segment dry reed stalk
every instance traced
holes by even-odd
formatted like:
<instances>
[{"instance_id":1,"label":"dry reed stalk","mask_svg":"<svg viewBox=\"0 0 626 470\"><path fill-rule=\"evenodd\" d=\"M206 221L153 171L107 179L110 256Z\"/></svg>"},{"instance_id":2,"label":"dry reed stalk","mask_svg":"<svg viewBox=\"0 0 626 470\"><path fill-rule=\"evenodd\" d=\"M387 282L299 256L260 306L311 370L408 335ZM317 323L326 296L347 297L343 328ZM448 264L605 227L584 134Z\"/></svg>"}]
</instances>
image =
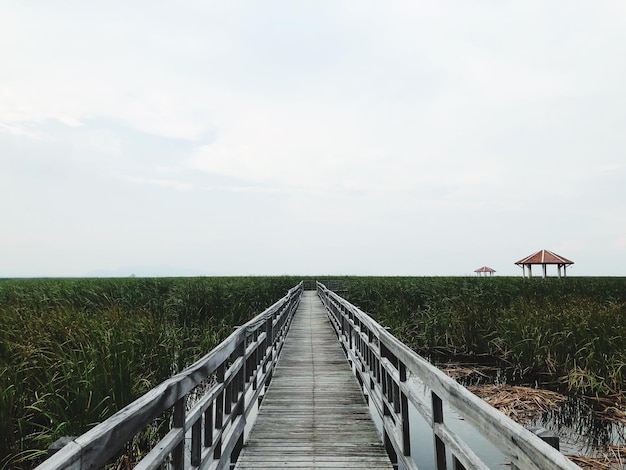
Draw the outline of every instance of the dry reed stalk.
<instances>
[{"instance_id":1,"label":"dry reed stalk","mask_svg":"<svg viewBox=\"0 0 626 470\"><path fill-rule=\"evenodd\" d=\"M469 390L516 421L521 422L531 419L538 413L554 408L567 398L561 394L551 391L518 386L490 385L468 386ZM583 469L594 470L624 470L626 466L626 446L609 446L597 455L583 455L569 456L567 457ZM626 416L625 411L616 407L623 406L623 396L613 396L615 397L594 398L600 405L604 406L604 411L598 412L599 416L621 422Z\"/></svg>"},{"instance_id":2,"label":"dry reed stalk","mask_svg":"<svg viewBox=\"0 0 626 470\"><path fill-rule=\"evenodd\" d=\"M626 462L626 446L608 446L606 450L603 454L596 456L584 456L580 455L567 457L583 469L598 470L611 470L624 469Z\"/></svg>"},{"instance_id":3,"label":"dry reed stalk","mask_svg":"<svg viewBox=\"0 0 626 470\"><path fill-rule=\"evenodd\" d=\"M445 368L440 366L440 368L444 373L453 378L467 377L474 375L485 377L489 377L485 372L492 372L497 371L497 367L487 366L478 366L472 367L464 366L458 363L447 363Z\"/></svg>"},{"instance_id":4,"label":"dry reed stalk","mask_svg":"<svg viewBox=\"0 0 626 470\"><path fill-rule=\"evenodd\" d=\"M604 459L594 458L586 456L568 456L569 459L577 465L584 469L595 470L609 470L617 468L613 466L612 467L612 463Z\"/></svg>"},{"instance_id":5,"label":"dry reed stalk","mask_svg":"<svg viewBox=\"0 0 626 470\"><path fill-rule=\"evenodd\" d=\"M481 398L490 405L499 410L514 420L522 423L531 419L539 413L547 411L556 408L559 404L567 399L564 395L552 391L520 386L496 385L479 385L467 387L470 391Z\"/></svg>"}]
</instances>

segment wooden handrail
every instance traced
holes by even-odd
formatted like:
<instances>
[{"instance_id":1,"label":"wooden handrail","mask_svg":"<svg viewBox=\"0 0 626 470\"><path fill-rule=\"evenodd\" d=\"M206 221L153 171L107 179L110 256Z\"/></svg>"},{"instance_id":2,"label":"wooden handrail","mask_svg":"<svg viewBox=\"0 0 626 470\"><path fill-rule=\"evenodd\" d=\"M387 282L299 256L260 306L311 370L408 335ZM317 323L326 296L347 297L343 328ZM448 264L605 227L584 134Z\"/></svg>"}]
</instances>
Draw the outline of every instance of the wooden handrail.
<instances>
[{"instance_id":1,"label":"wooden handrail","mask_svg":"<svg viewBox=\"0 0 626 470\"><path fill-rule=\"evenodd\" d=\"M317 292L328 312L330 319L358 380L382 421L384 443L393 463L401 463L405 469L417 469L410 446L410 424L408 403L412 404L431 426L435 445L434 465L437 470L446 470L446 451L451 454L454 469L488 469L486 465L459 436L444 423L442 407L446 404L452 407L479 432L490 441L510 460L513 467L523 469L550 470L572 470L580 468L558 451L526 429L480 399L413 351L360 309L328 289L323 284L317 283ZM424 400L413 382L407 380L407 376L416 376L430 391L430 400Z\"/></svg>"},{"instance_id":2,"label":"wooden handrail","mask_svg":"<svg viewBox=\"0 0 626 470\"><path fill-rule=\"evenodd\" d=\"M172 414L170 430L139 463L135 470L158 468L170 457L174 470L186 468L190 465L197 468L222 469L241 450L246 419L271 379L273 370L281 350L292 318L300 301L303 288L301 283L289 290L286 296L236 330L223 342L195 363L151 390L86 433L76 438L36 468L40 470L100 468L116 455L138 433L146 429L154 419L171 410ZM185 448L185 435L191 433L190 456ZM192 405L189 398L194 391L202 396ZM208 382L206 391L195 388Z\"/></svg>"}]
</instances>

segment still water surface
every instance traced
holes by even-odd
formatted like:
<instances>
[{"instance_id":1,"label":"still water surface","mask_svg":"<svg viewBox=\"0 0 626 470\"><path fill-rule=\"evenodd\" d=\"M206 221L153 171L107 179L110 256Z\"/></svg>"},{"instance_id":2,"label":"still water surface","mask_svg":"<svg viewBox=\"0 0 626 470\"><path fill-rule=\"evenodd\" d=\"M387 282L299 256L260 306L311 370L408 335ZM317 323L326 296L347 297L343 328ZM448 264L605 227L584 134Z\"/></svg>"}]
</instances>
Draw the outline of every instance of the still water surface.
<instances>
[{"instance_id":1,"label":"still water surface","mask_svg":"<svg viewBox=\"0 0 626 470\"><path fill-rule=\"evenodd\" d=\"M567 455L583 455L592 456L602 452L608 445L626 445L626 425L599 419L593 412L594 404L590 399L570 397L553 410L537 414L535 418L523 424L526 428L540 427L559 437L560 451ZM449 427L461 437L484 463L491 469L509 468L509 462L502 452L483 436L468 422L462 419L454 409L444 405L444 420ZM430 424L426 422L418 411L409 402L411 453L415 462L420 470L434 470L434 440ZM408 377L415 385L414 389L419 391L424 402L430 403L430 392L416 377ZM377 428L382 436L382 423L373 405L370 403L370 411ZM466 381L463 385L471 385L471 379ZM448 454L447 462L451 466L451 458Z\"/></svg>"}]
</instances>

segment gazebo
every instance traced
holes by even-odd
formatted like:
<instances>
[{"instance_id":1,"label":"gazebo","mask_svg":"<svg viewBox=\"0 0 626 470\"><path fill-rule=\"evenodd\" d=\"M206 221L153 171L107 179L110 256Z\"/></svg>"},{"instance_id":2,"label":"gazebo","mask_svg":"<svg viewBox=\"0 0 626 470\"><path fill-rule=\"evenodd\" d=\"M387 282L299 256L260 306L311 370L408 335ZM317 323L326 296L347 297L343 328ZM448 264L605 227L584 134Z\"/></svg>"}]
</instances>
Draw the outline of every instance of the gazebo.
<instances>
[{"instance_id":1,"label":"gazebo","mask_svg":"<svg viewBox=\"0 0 626 470\"><path fill-rule=\"evenodd\" d=\"M487 266L483 266L473 271L479 276L485 276L489 275L490 276L497 271Z\"/></svg>"},{"instance_id":2,"label":"gazebo","mask_svg":"<svg viewBox=\"0 0 626 470\"><path fill-rule=\"evenodd\" d=\"M558 277L566 277L566 267L574 264L574 262L552 252L544 249L528 256L516 262L515 264L522 267L523 271L523 277L526 277L526 268L528 268L528 277L532 278L532 266L533 264L542 266L543 278L547 277L547 265L557 265ZM561 268L563 268L563 273L561 273Z\"/></svg>"}]
</instances>

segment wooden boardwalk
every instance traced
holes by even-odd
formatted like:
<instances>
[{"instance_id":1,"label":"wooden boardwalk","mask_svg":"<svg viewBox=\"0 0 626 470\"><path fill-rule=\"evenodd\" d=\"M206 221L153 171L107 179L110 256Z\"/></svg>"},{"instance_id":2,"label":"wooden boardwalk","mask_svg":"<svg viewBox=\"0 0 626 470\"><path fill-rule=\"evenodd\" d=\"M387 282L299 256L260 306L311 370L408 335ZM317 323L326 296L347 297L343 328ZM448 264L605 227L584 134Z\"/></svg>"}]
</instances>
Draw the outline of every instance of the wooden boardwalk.
<instances>
[{"instance_id":1,"label":"wooden boardwalk","mask_svg":"<svg viewBox=\"0 0 626 470\"><path fill-rule=\"evenodd\" d=\"M315 291L305 291L291 326L272 381L260 408L256 422L236 464L235 469L317 468L340 468L344 469L359 468L393 469L373 422L361 391L331 326L324 308Z\"/></svg>"}]
</instances>

